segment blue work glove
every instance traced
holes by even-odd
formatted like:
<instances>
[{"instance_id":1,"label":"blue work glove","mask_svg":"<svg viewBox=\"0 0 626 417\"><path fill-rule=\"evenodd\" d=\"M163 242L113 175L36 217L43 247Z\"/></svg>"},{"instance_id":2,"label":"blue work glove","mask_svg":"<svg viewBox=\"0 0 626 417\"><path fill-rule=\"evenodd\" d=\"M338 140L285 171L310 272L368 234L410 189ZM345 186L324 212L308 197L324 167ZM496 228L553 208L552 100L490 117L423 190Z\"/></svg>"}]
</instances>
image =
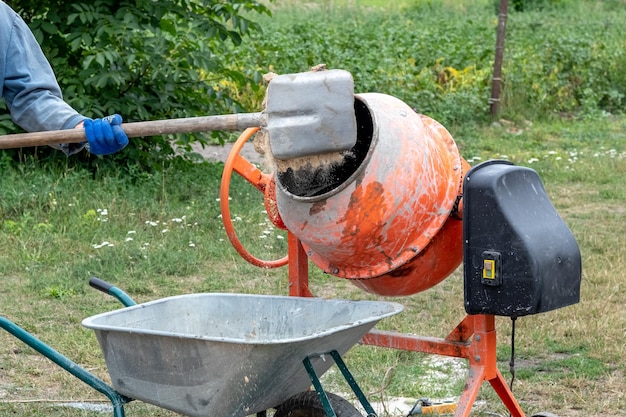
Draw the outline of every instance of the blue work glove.
<instances>
[{"instance_id":1,"label":"blue work glove","mask_svg":"<svg viewBox=\"0 0 626 417\"><path fill-rule=\"evenodd\" d=\"M122 122L122 117L117 114L100 119L85 119L84 124L85 133L88 143L90 153L98 155L105 155L114 153L124 148L129 142L128 137L121 126Z\"/></svg>"}]
</instances>

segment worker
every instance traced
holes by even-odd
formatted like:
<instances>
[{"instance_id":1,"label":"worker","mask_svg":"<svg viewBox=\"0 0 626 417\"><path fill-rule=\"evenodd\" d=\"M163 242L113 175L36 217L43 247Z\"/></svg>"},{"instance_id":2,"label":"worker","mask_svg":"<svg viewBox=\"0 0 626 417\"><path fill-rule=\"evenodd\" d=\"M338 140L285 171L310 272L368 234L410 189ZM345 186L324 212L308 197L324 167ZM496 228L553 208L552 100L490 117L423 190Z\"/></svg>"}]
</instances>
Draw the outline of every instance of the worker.
<instances>
[{"instance_id":1,"label":"worker","mask_svg":"<svg viewBox=\"0 0 626 417\"><path fill-rule=\"evenodd\" d=\"M121 126L122 117L118 114L99 119L90 119L80 114L63 100L60 88L50 65L34 36L22 18L6 4L0 0L0 98L4 98L13 121L20 127L29 132L78 128L84 128L87 142L82 144L62 144L56 146L68 155L74 154L86 147L89 152L99 155L111 154L120 150L128 144L128 137Z\"/></svg>"}]
</instances>

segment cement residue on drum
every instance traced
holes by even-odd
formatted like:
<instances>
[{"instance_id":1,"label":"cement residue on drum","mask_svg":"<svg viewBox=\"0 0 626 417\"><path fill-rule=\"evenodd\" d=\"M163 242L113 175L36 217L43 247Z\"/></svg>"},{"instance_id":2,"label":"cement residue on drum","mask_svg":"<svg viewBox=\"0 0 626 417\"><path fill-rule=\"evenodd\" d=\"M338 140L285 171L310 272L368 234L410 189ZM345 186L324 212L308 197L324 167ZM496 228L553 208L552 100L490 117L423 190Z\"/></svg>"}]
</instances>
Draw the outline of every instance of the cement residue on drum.
<instances>
[{"instance_id":1,"label":"cement residue on drum","mask_svg":"<svg viewBox=\"0 0 626 417\"><path fill-rule=\"evenodd\" d=\"M293 159L284 161L280 160L276 160L276 170L280 183L292 194L304 197L309 197L323 194L335 188L348 178L353 171L349 162L352 159L349 154L345 155L343 154L336 153L332 154L318 155Z\"/></svg>"}]
</instances>

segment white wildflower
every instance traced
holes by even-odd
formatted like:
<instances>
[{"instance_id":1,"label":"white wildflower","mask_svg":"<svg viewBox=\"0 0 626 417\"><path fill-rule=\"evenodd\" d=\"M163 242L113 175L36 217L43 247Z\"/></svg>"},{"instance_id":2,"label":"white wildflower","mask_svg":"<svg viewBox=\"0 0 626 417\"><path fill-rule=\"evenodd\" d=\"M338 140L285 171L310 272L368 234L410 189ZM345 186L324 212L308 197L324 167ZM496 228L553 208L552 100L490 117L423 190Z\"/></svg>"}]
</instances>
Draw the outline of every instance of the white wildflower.
<instances>
[{"instance_id":1,"label":"white wildflower","mask_svg":"<svg viewBox=\"0 0 626 417\"><path fill-rule=\"evenodd\" d=\"M95 249L98 249L106 246L111 247L115 246L111 243L107 241L105 241L100 244L95 244L91 246Z\"/></svg>"}]
</instances>

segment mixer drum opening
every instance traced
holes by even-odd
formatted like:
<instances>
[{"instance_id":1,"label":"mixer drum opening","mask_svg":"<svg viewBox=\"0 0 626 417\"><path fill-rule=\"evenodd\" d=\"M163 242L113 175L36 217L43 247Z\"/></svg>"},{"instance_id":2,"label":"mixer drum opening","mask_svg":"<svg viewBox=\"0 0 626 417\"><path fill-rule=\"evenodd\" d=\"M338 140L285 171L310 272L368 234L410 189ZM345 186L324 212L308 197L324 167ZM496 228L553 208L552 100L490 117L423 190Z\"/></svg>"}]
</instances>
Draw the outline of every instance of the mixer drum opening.
<instances>
[{"instance_id":1,"label":"mixer drum opening","mask_svg":"<svg viewBox=\"0 0 626 417\"><path fill-rule=\"evenodd\" d=\"M319 196L332 191L346 182L359 169L366 157L372 141L373 133L373 126L371 114L363 102L356 98L354 105L357 122L357 140L355 146L348 151L330 154L325 154L314 157L304 157L278 163L278 182L285 192L298 197L310 197Z\"/></svg>"}]
</instances>

